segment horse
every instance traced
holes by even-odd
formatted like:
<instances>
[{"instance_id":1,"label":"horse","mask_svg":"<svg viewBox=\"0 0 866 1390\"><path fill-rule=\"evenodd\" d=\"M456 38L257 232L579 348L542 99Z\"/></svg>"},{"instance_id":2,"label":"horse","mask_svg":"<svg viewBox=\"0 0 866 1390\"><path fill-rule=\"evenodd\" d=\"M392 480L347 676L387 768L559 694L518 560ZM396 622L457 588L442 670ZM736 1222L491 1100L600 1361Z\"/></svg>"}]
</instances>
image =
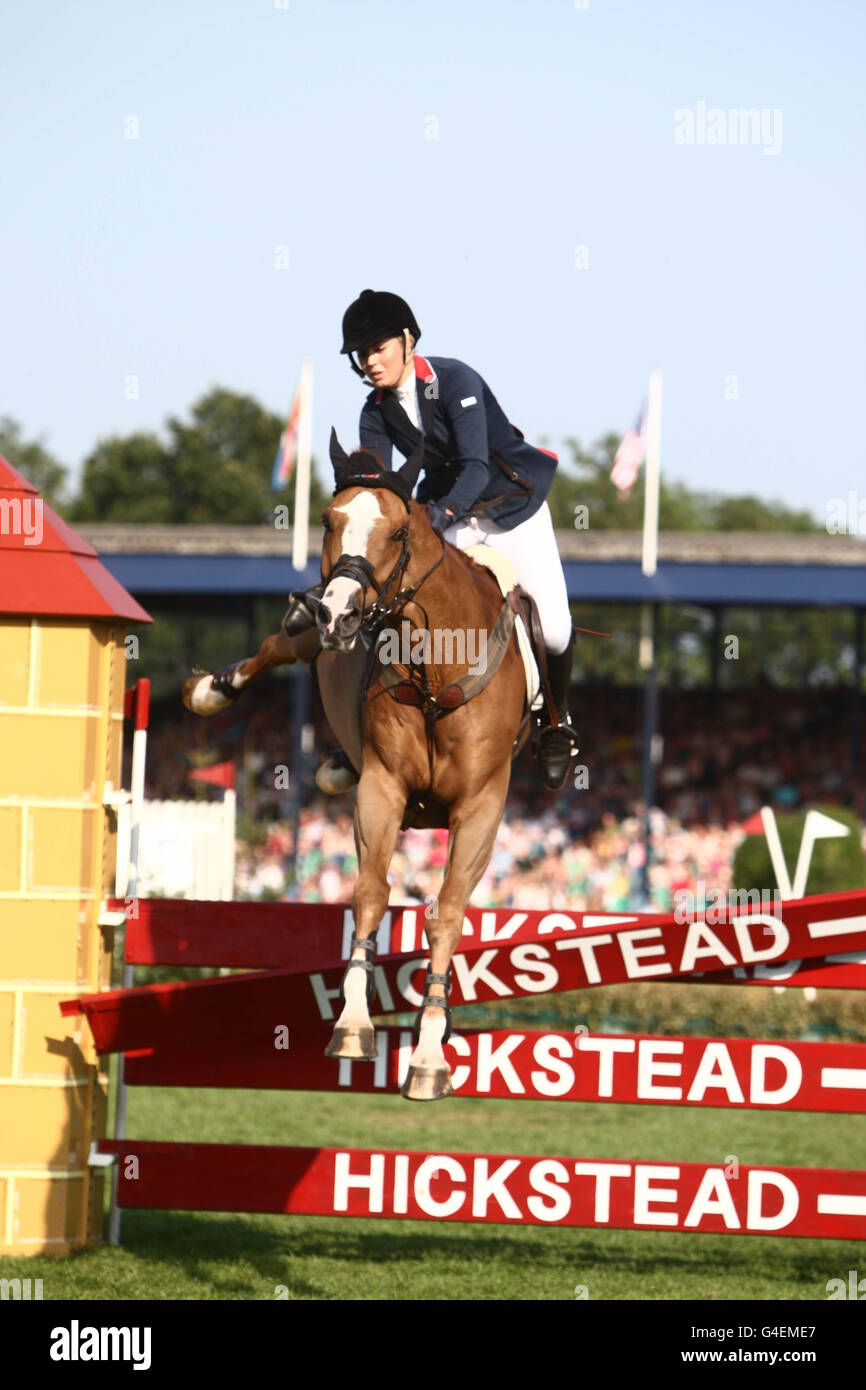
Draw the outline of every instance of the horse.
<instances>
[{"instance_id":1,"label":"horse","mask_svg":"<svg viewBox=\"0 0 866 1390\"><path fill-rule=\"evenodd\" d=\"M385 470L377 458L362 449L346 455L332 430L330 452L336 481L333 498L323 515L322 594L313 631L294 638L282 633L266 640L256 658L185 683L184 702L197 713L215 713L263 671L294 660L315 660L325 714L359 775L354 819L358 874L352 898L355 932L341 988L342 1009L325 1052L332 1058L373 1059L378 1054L369 1009L375 995L373 962L377 929L389 902L388 868L402 827L448 827L447 862L438 900L428 908L425 926L429 949L424 995L417 1013L408 1073L400 1093L409 1100L434 1100L452 1095L451 1071L442 1049L452 1030L448 999L452 958L461 937L466 906L487 866L504 809L512 760L530 732L525 670L514 632L516 599L505 600L495 575L432 529L426 507L410 496L424 459L422 443L399 470ZM484 652L485 661L469 666L470 644Z\"/></svg>"}]
</instances>

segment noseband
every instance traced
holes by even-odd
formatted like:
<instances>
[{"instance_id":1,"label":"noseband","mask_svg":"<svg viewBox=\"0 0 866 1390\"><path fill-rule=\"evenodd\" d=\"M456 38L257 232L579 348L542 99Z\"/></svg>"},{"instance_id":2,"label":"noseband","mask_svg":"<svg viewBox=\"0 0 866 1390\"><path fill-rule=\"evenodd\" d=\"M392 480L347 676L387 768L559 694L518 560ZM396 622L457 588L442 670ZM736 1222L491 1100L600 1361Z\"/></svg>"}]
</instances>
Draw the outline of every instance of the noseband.
<instances>
[{"instance_id":1,"label":"noseband","mask_svg":"<svg viewBox=\"0 0 866 1390\"><path fill-rule=\"evenodd\" d=\"M445 538L440 537L442 549L438 559L415 584L403 589L399 587L411 557L409 549L408 525L402 537L400 554L386 579L380 583L376 579L372 565L366 556L341 554L325 580L326 587L336 578L343 577L349 578L360 585L364 594L370 586L376 591L377 599L362 616L360 627L368 633L377 627L386 619L394 616L418 591L425 580L443 562L445 551ZM392 598L388 602L387 595L393 583L398 586Z\"/></svg>"}]
</instances>

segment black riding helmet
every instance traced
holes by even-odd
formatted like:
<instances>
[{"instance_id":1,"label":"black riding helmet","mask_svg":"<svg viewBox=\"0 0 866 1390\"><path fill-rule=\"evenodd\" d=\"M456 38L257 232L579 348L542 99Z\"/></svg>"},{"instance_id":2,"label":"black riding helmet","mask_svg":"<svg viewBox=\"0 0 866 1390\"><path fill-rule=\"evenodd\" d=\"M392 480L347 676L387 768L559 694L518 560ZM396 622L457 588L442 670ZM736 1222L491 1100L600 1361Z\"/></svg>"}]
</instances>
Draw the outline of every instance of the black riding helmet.
<instances>
[{"instance_id":1,"label":"black riding helmet","mask_svg":"<svg viewBox=\"0 0 866 1390\"><path fill-rule=\"evenodd\" d=\"M364 379L365 374L354 356L355 350L390 337L401 337L406 327L417 342L422 334L410 306L399 296L388 292L365 289L346 311L342 321L343 343L340 353L349 355L350 364L355 372Z\"/></svg>"}]
</instances>

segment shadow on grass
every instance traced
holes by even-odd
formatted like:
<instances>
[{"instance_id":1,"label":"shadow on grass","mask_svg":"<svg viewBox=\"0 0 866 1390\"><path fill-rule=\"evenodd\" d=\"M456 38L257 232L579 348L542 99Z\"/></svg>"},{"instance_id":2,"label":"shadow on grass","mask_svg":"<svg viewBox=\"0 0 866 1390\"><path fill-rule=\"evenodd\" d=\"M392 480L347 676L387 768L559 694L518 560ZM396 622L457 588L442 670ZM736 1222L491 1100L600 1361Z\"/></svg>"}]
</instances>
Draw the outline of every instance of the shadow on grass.
<instances>
[{"instance_id":1,"label":"shadow on grass","mask_svg":"<svg viewBox=\"0 0 866 1390\"><path fill-rule=\"evenodd\" d=\"M167 1263L193 1287L207 1288L206 1298L273 1300L277 1286L286 1286L290 1298L331 1299L392 1297L377 1290L376 1270L387 1271L386 1283L402 1270L408 1286L403 1297L435 1298L428 1285L454 1283L455 1293L442 1292L439 1297L485 1298L485 1283L492 1298L501 1298L504 1282L514 1289L530 1280L537 1285L546 1275L559 1286L563 1278L586 1283L588 1278L621 1281L633 1298L653 1297L651 1286L658 1283L682 1292L675 1296L714 1297L713 1281L718 1281L720 1298L737 1297L730 1286L741 1288L745 1297L761 1282L774 1289L765 1298L821 1298L826 1279L848 1268L851 1251L842 1243L655 1232L612 1231L595 1234L568 1228L486 1230L476 1225L431 1230L408 1223L395 1230L371 1230L368 1220L353 1227L350 1218L303 1218L303 1228L293 1224L281 1230L255 1224L268 1217L124 1212L123 1248L138 1263L138 1278L147 1283L147 1266L153 1266L154 1283L164 1283ZM325 1262L329 1277L321 1281L291 1268L298 1261ZM253 1268L267 1293L255 1294ZM336 1291L335 1284L351 1281L351 1293ZM474 1294L464 1293L471 1282Z\"/></svg>"}]
</instances>

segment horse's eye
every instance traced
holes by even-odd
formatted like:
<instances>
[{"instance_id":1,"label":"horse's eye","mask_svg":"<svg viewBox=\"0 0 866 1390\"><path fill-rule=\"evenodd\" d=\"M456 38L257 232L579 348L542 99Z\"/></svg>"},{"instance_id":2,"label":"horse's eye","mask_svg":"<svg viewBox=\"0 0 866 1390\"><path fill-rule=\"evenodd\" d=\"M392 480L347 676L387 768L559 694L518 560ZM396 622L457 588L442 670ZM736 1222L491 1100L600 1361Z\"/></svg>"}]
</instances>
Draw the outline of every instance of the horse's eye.
<instances>
[{"instance_id":1,"label":"horse's eye","mask_svg":"<svg viewBox=\"0 0 866 1390\"><path fill-rule=\"evenodd\" d=\"M321 521L323 528L326 532L330 532L331 528L330 520L326 516L322 516Z\"/></svg>"}]
</instances>

